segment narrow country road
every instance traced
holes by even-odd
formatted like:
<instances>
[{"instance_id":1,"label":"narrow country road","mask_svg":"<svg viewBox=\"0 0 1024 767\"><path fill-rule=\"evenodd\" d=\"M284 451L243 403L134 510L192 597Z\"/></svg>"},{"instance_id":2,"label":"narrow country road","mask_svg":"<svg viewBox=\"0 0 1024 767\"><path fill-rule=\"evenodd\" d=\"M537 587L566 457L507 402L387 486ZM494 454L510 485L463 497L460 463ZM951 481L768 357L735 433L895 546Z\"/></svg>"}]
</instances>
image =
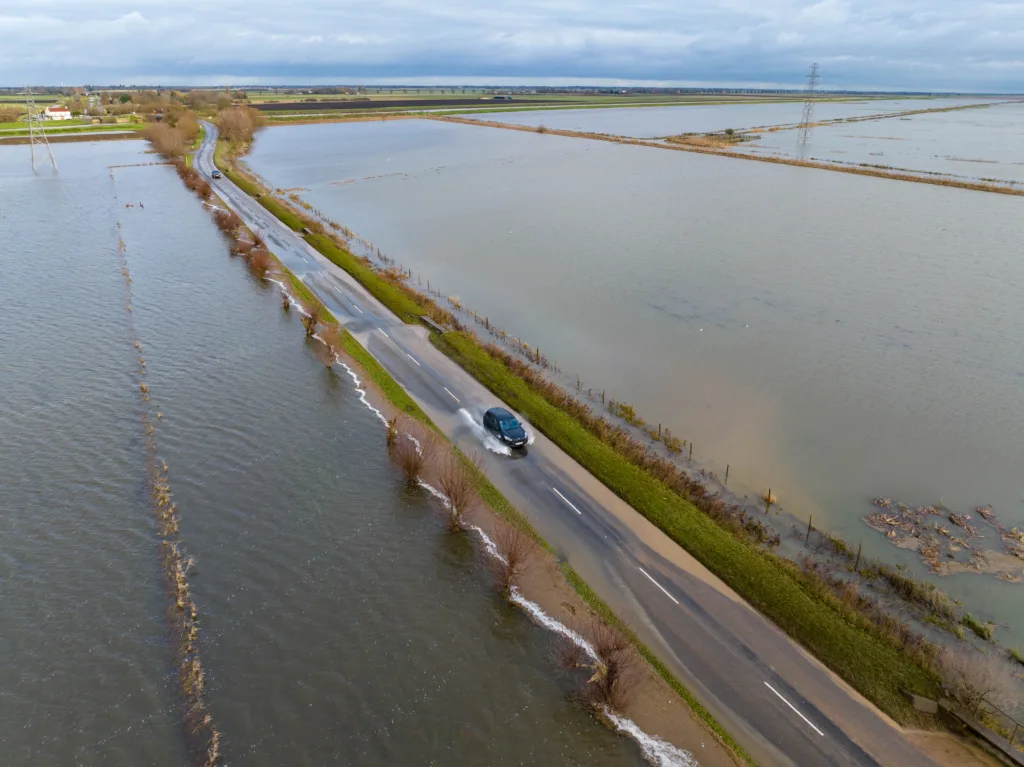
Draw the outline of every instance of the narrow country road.
<instances>
[{"instance_id":1,"label":"narrow country road","mask_svg":"<svg viewBox=\"0 0 1024 767\"><path fill-rule=\"evenodd\" d=\"M526 455L511 457L484 450L478 425L484 410L501 403L479 383L430 344L425 327L405 325L344 271L335 266L226 178L212 180L216 127L205 122L206 137L195 157L195 167L250 228L262 232L275 255L304 282L405 389L445 433L464 450L481 454L487 476L616 612L631 623L637 633L760 764L808 767L815 765L891 765L921 767L934 764L890 722L688 554L538 432Z\"/></svg>"}]
</instances>

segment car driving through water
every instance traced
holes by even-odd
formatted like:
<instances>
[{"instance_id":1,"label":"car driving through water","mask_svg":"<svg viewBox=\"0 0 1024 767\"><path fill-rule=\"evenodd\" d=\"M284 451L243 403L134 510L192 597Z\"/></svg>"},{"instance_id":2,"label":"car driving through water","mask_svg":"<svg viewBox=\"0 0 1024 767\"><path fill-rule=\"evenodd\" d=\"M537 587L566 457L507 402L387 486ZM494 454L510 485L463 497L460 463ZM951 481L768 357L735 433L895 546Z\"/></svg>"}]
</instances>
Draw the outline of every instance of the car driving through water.
<instances>
[{"instance_id":1,"label":"car driving through water","mask_svg":"<svg viewBox=\"0 0 1024 767\"><path fill-rule=\"evenodd\" d=\"M529 443L529 436L517 419L508 411L503 408L498 407L487 410L483 418L483 426L492 433L502 442L512 448L523 448Z\"/></svg>"}]
</instances>

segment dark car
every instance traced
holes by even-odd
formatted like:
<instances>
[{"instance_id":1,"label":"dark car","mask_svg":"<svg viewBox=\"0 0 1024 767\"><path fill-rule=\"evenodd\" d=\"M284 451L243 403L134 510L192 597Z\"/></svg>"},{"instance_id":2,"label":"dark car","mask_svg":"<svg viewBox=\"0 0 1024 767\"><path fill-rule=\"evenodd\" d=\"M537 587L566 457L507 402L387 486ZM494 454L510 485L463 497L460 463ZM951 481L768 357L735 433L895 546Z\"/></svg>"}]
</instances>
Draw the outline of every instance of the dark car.
<instances>
[{"instance_id":1,"label":"dark car","mask_svg":"<svg viewBox=\"0 0 1024 767\"><path fill-rule=\"evenodd\" d=\"M483 420L483 426L500 440L511 447L518 448L528 444L528 435L516 418L504 408L492 408L485 413Z\"/></svg>"},{"instance_id":2,"label":"dark car","mask_svg":"<svg viewBox=\"0 0 1024 767\"><path fill-rule=\"evenodd\" d=\"M221 172L218 170L214 170L211 175L212 175L212 178L217 179L221 178Z\"/></svg>"}]
</instances>

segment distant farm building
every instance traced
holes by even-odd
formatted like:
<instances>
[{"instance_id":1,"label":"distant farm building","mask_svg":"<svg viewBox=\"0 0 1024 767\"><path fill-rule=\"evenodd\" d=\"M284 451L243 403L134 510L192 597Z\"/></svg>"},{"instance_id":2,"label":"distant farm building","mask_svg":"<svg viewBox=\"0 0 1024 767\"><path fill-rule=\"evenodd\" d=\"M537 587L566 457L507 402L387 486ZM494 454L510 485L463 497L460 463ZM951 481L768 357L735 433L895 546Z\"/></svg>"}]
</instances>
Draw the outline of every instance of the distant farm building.
<instances>
[{"instance_id":1,"label":"distant farm building","mask_svg":"<svg viewBox=\"0 0 1024 767\"><path fill-rule=\"evenodd\" d=\"M65 106L56 104L47 107L41 114L41 119L46 120L56 121L59 120L68 120L72 119L71 110Z\"/></svg>"}]
</instances>

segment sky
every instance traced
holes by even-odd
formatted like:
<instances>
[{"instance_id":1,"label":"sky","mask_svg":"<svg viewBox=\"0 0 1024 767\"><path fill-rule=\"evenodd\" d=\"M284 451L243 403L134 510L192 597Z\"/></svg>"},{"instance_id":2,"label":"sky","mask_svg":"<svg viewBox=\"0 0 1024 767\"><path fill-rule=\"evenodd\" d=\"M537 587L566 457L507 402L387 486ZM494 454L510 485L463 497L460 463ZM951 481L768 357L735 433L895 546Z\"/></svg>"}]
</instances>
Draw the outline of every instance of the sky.
<instances>
[{"instance_id":1,"label":"sky","mask_svg":"<svg viewBox=\"0 0 1024 767\"><path fill-rule=\"evenodd\" d=\"M1024 0L626 0L217 0L1 0L0 5L0 85L165 84L181 85L312 84L624 84L801 87L811 61L821 64L822 88L986 92L1024 92Z\"/></svg>"}]
</instances>

